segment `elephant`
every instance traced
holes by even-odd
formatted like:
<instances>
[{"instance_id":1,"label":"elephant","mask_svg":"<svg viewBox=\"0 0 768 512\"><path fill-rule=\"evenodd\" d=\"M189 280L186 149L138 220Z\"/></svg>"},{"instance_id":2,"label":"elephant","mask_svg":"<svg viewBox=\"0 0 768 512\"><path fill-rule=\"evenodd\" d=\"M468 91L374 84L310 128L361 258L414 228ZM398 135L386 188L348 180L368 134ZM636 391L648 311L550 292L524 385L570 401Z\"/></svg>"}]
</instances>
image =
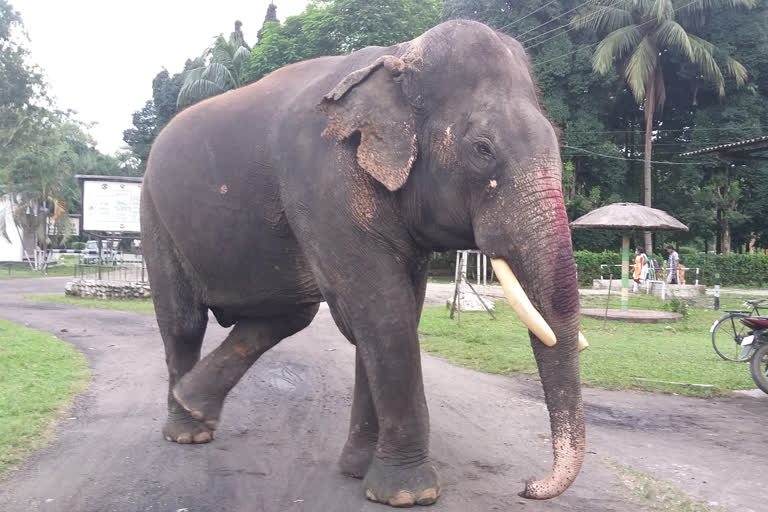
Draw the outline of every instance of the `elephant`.
<instances>
[{"instance_id":1,"label":"elephant","mask_svg":"<svg viewBox=\"0 0 768 512\"><path fill-rule=\"evenodd\" d=\"M554 462L547 477L527 481L521 497L546 500L565 492L579 473L586 448L579 370L579 304L575 262L561 187L562 167L556 130L541 108L530 62L520 42L475 21L453 20L437 25L413 40L389 47L368 47L345 56L323 57L286 66L250 85L210 98L180 112L159 134L151 149L141 195L141 226L144 251L169 376L168 415L163 437L178 444L211 442L228 393L264 352L309 325L324 300L340 332L355 346L355 378L349 431L339 464L342 474L362 479L367 499L394 506L429 505L439 499L440 480L429 453L429 416L425 398L417 327L425 297L428 266L433 251L475 248L489 255L510 301L527 326L550 417ZM200 351L210 309L220 325L232 328L225 340L202 359Z\"/></svg>"}]
</instances>

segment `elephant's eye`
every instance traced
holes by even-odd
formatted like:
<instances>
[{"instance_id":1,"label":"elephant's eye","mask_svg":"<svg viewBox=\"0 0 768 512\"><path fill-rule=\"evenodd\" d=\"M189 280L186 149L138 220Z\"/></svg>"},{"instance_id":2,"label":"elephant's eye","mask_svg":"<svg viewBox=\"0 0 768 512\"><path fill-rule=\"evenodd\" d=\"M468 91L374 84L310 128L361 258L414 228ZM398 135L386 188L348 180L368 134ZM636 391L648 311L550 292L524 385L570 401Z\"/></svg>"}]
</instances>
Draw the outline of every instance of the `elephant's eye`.
<instances>
[{"instance_id":1,"label":"elephant's eye","mask_svg":"<svg viewBox=\"0 0 768 512\"><path fill-rule=\"evenodd\" d=\"M480 156L486 159L493 159L494 157L493 151L488 143L481 141L475 143L474 146L476 153Z\"/></svg>"}]
</instances>

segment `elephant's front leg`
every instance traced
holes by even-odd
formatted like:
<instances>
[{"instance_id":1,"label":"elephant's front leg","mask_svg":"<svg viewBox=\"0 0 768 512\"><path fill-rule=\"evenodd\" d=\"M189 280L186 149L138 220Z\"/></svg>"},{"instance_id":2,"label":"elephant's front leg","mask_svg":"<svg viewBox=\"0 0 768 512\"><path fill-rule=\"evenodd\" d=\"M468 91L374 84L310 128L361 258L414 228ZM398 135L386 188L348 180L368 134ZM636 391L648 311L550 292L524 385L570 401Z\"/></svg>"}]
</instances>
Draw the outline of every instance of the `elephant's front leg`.
<instances>
[{"instance_id":1,"label":"elephant's front leg","mask_svg":"<svg viewBox=\"0 0 768 512\"><path fill-rule=\"evenodd\" d=\"M422 379L420 353L415 318L400 318L386 314L391 321L358 338L357 350L364 365L378 422L378 437L372 461L364 479L366 496L371 500L396 506L427 505L435 502L440 492L439 477L429 457L429 420ZM406 317L416 316L413 311L403 312Z\"/></svg>"},{"instance_id":2,"label":"elephant's front leg","mask_svg":"<svg viewBox=\"0 0 768 512\"><path fill-rule=\"evenodd\" d=\"M339 465L342 473L355 478L363 478L369 469L374 453L378 439L378 421L363 361L359 349L356 353L356 370L353 399L351 413L349 434L340 459Z\"/></svg>"}]
</instances>

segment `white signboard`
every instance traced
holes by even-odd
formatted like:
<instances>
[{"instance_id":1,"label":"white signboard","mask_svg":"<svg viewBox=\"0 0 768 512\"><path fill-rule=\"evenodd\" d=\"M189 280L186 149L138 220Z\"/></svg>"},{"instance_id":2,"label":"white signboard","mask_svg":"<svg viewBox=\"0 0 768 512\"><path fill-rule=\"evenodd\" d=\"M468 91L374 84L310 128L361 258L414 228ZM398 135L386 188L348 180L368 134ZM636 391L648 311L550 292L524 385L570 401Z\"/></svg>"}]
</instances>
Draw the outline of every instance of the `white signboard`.
<instances>
[{"instance_id":1,"label":"white signboard","mask_svg":"<svg viewBox=\"0 0 768 512\"><path fill-rule=\"evenodd\" d=\"M83 180L83 231L128 232L140 232L139 215L141 183L113 181Z\"/></svg>"}]
</instances>

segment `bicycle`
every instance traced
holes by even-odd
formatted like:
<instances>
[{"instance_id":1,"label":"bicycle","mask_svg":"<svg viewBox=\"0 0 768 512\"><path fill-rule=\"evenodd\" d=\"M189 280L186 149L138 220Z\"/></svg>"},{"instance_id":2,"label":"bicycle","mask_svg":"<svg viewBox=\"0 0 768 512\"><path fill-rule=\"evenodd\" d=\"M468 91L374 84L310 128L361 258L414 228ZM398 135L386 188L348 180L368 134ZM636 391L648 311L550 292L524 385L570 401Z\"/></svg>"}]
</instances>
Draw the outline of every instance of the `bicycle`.
<instances>
[{"instance_id":1,"label":"bicycle","mask_svg":"<svg viewBox=\"0 0 768 512\"><path fill-rule=\"evenodd\" d=\"M760 389L766 393L768 393L768 343L763 343L756 349L750 361L750 370L753 380Z\"/></svg>"},{"instance_id":2,"label":"bicycle","mask_svg":"<svg viewBox=\"0 0 768 512\"><path fill-rule=\"evenodd\" d=\"M744 305L750 308L749 310L726 310L726 315L715 321L710 329L713 347L716 353L724 360L736 362L746 362L750 360L752 355L752 346L742 346L741 344L749 329L738 319L760 315L760 305L767 301L768 299L745 300ZM768 310L768 305L763 305L763 311Z\"/></svg>"}]
</instances>

